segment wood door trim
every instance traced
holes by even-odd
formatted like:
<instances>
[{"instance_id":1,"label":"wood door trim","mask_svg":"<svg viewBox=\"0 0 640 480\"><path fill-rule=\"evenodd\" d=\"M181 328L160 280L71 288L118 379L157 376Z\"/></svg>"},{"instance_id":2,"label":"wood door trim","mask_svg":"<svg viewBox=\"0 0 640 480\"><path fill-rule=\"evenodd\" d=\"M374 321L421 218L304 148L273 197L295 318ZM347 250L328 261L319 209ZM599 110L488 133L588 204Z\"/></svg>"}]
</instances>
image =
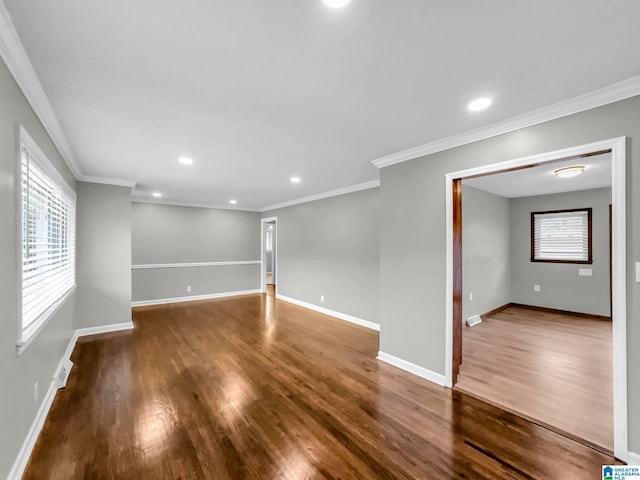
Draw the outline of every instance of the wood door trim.
<instances>
[{"instance_id":1,"label":"wood door trim","mask_svg":"<svg viewBox=\"0 0 640 480\"><path fill-rule=\"evenodd\" d=\"M524 165L496 170L491 172L465 176L464 178L467 180L475 178L510 172L535 167L542 165L547 165L560 162L564 162L575 159L576 160L613 152L611 148L597 150L591 153L572 155L555 159L551 161L546 161L536 162Z\"/></svg>"},{"instance_id":2,"label":"wood door trim","mask_svg":"<svg viewBox=\"0 0 640 480\"><path fill-rule=\"evenodd\" d=\"M452 376L452 386L456 384L462 361L462 178L452 180L453 210L453 318L453 353Z\"/></svg>"}]
</instances>

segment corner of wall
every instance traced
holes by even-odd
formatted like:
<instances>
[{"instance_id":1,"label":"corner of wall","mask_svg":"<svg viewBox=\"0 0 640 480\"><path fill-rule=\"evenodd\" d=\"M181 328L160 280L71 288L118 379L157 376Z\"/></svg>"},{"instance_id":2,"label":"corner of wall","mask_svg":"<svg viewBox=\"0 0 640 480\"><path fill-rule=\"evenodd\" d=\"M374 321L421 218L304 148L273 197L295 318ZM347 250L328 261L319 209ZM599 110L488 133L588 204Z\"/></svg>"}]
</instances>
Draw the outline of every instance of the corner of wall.
<instances>
[{"instance_id":1,"label":"corner of wall","mask_svg":"<svg viewBox=\"0 0 640 480\"><path fill-rule=\"evenodd\" d=\"M76 330L70 340L65 352L59 361L54 375L51 379L47 391L42 400L32 423L18 453L6 480L18 480L22 478L34 448L39 435L43 427L54 400L58 387L55 380L64 365L69 363L73 365L70 360L72 354L79 337L111 332L133 329L135 327L132 322L117 324Z\"/></svg>"},{"instance_id":2,"label":"corner of wall","mask_svg":"<svg viewBox=\"0 0 640 480\"><path fill-rule=\"evenodd\" d=\"M79 182L77 200L77 271L78 293L74 326L81 329L131 322L131 188L127 187L94 183Z\"/></svg>"},{"instance_id":3,"label":"corner of wall","mask_svg":"<svg viewBox=\"0 0 640 480\"><path fill-rule=\"evenodd\" d=\"M378 351L377 359L394 366L407 372L420 377L441 386L447 386L446 376L432 371L382 351Z\"/></svg>"}]
</instances>

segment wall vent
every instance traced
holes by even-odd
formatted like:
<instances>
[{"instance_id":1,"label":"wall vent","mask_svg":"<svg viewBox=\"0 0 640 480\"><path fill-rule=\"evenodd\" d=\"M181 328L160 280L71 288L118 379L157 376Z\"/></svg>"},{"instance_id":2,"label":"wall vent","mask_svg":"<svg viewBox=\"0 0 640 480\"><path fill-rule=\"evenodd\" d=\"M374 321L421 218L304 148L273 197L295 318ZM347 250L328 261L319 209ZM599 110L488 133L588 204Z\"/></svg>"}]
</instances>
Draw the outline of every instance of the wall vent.
<instances>
[{"instance_id":1,"label":"wall vent","mask_svg":"<svg viewBox=\"0 0 640 480\"><path fill-rule=\"evenodd\" d=\"M482 322L482 320L480 316L478 315L474 315L472 316L467 318L466 320L466 324L468 327L472 327Z\"/></svg>"},{"instance_id":2,"label":"wall vent","mask_svg":"<svg viewBox=\"0 0 640 480\"><path fill-rule=\"evenodd\" d=\"M73 367L73 363L69 359L64 360L59 370L55 376L54 379L56 386L56 388L60 389L66 387L67 380L72 367Z\"/></svg>"}]
</instances>

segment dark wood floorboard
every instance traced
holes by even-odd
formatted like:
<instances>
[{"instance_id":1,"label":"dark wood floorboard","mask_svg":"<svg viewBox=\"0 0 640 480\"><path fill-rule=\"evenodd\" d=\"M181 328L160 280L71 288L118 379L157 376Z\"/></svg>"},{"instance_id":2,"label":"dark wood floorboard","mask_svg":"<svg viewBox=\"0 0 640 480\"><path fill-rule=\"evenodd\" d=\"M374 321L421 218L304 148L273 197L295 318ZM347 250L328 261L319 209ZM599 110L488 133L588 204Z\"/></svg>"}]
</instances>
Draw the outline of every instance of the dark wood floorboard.
<instances>
[{"instance_id":1,"label":"dark wood floorboard","mask_svg":"<svg viewBox=\"0 0 640 480\"><path fill-rule=\"evenodd\" d=\"M261 295L134 309L134 331L81 338L73 354L74 366L66 388L57 394L25 474L26 479L425 479L532 479L545 478L600 479L601 465L613 462L611 458L465 394L440 387L376 360L379 333Z\"/></svg>"}]
</instances>

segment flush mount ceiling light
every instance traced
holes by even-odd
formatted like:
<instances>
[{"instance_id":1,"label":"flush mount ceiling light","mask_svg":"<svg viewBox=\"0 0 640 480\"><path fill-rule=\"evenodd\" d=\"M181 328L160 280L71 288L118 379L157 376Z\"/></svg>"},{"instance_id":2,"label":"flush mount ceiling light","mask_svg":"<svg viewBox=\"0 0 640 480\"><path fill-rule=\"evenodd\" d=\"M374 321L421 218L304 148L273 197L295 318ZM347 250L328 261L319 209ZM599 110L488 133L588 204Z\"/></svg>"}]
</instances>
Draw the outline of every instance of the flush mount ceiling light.
<instances>
[{"instance_id":1,"label":"flush mount ceiling light","mask_svg":"<svg viewBox=\"0 0 640 480\"><path fill-rule=\"evenodd\" d=\"M177 160L183 165L193 165L194 163L193 159L192 159L188 157L181 157Z\"/></svg>"},{"instance_id":2,"label":"flush mount ceiling light","mask_svg":"<svg viewBox=\"0 0 640 480\"><path fill-rule=\"evenodd\" d=\"M492 101L490 98L479 98L469 103L467 107L469 111L473 111L474 112L483 110L487 108L491 105Z\"/></svg>"},{"instance_id":3,"label":"flush mount ceiling light","mask_svg":"<svg viewBox=\"0 0 640 480\"><path fill-rule=\"evenodd\" d=\"M301 178L296 176L294 176L290 178L290 181L293 183L299 183L301 182Z\"/></svg>"},{"instance_id":4,"label":"flush mount ceiling light","mask_svg":"<svg viewBox=\"0 0 640 480\"><path fill-rule=\"evenodd\" d=\"M557 176L563 178L568 178L573 177L579 175L584 171L585 167L581 165L573 165L575 166L570 166L557 169L552 172Z\"/></svg>"},{"instance_id":5,"label":"flush mount ceiling light","mask_svg":"<svg viewBox=\"0 0 640 480\"><path fill-rule=\"evenodd\" d=\"M162 193L158 192L154 192L153 191L152 196L156 198L160 198L162 197Z\"/></svg>"},{"instance_id":6,"label":"flush mount ceiling light","mask_svg":"<svg viewBox=\"0 0 640 480\"><path fill-rule=\"evenodd\" d=\"M329 7L334 9L341 8L345 7L351 0L323 0L324 4Z\"/></svg>"},{"instance_id":7,"label":"flush mount ceiling light","mask_svg":"<svg viewBox=\"0 0 640 480\"><path fill-rule=\"evenodd\" d=\"M237 204L237 200L231 200L228 202L232 205L236 205Z\"/></svg>"}]
</instances>

